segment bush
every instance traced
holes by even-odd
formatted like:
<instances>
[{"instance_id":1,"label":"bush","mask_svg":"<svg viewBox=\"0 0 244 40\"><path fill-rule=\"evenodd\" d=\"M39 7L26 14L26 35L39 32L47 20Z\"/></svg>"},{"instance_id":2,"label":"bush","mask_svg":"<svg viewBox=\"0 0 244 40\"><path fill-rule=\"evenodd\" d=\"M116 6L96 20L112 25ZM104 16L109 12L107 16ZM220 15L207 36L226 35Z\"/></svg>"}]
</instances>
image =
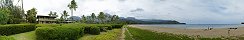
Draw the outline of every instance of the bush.
<instances>
[{"instance_id":1,"label":"bush","mask_svg":"<svg viewBox=\"0 0 244 40\"><path fill-rule=\"evenodd\" d=\"M61 24L38 24L35 26L40 27L54 27L61 26Z\"/></svg>"},{"instance_id":2,"label":"bush","mask_svg":"<svg viewBox=\"0 0 244 40\"><path fill-rule=\"evenodd\" d=\"M111 25L107 25L103 24L104 25L94 25L97 26L101 29L99 30L102 31L112 30L112 26Z\"/></svg>"},{"instance_id":3,"label":"bush","mask_svg":"<svg viewBox=\"0 0 244 40\"><path fill-rule=\"evenodd\" d=\"M12 24L10 25L1 25L0 28L0 35L9 35L21 33L35 30L36 28L35 24Z\"/></svg>"},{"instance_id":4,"label":"bush","mask_svg":"<svg viewBox=\"0 0 244 40\"><path fill-rule=\"evenodd\" d=\"M123 24L111 24L112 28L119 28L123 27Z\"/></svg>"},{"instance_id":5,"label":"bush","mask_svg":"<svg viewBox=\"0 0 244 40\"><path fill-rule=\"evenodd\" d=\"M0 40L16 40L12 37L4 36L0 36Z\"/></svg>"},{"instance_id":6,"label":"bush","mask_svg":"<svg viewBox=\"0 0 244 40\"><path fill-rule=\"evenodd\" d=\"M37 40L75 40L80 37L84 34L84 33L83 29L84 31L83 27L67 27L61 26L63 27L47 27L37 28L36 30Z\"/></svg>"},{"instance_id":7,"label":"bush","mask_svg":"<svg viewBox=\"0 0 244 40\"><path fill-rule=\"evenodd\" d=\"M96 26L85 26L85 33L96 35L100 34L100 28Z\"/></svg>"}]
</instances>

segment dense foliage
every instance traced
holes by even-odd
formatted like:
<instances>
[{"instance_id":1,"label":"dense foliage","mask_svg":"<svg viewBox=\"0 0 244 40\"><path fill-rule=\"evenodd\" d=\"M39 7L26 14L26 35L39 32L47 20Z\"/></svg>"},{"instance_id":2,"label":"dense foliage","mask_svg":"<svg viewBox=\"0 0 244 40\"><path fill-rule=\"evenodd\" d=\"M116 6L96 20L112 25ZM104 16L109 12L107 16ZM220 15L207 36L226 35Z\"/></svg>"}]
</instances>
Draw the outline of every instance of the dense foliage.
<instances>
[{"instance_id":1,"label":"dense foliage","mask_svg":"<svg viewBox=\"0 0 244 40\"><path fill-rule=\"evenodd\" d=\"M0 24L7 24L7 21L9 20L5 20L10 18L6 17L9 15L4 12L0 10Z\"/></svg>"},{"instance_id":2,"label":"dense foliage","mask_svg":"<svg viewBox=\"0 0 244 40\"><path fill-rule=\"evenodd\" d=\"M112 26L107 24L63 24L65 25L54 27L41 27L36 29L37 40L75 40L79 37L81 37L84 33L89 34L96 35L100 34L101 30L105 29L111 30L112 28ZM103 30L105 31L107 30Z\"/></svg>"},{"instance_id":3,"label":"dense foliage","mask_svg":"<svg viewBox=\"0 0 244 40\"><path fill-rule=\"evenodd\" d=\"M6 23L7 22L8 24L18 24L18 23L25 22L25 21L23 17L25 16L24 11L20 6L13 5L13 0L0 0L0 12L3 12L1 13L1 16L2 14L8 15L8 16L4 16L7 17L8 19L5 19L5 22L4 23ZM0 18L1 20L2 18ZM6 20L7 20L7 21Z\"/></svg>"},{"instance_id":4,"label":"dense foliage","mask_svg":"<svg viewBox=\"0 0 244 40\"><path fill-rule=\"evenodd\" d=\"M9 35L21 33L35 30L36 28L35 24L13 24L9 25L0 25L0 35Z\"/></svg>"},{"instance_id":5,"label":"dense foliage","mask_svg":"<svg viewBox=\"0 0 244 40\"><path fill-rule=\"evenodd\" d=\"M32 9L27 11L27 18L26 18L29 23L36 23L36 15L37 13L36 8L32 8Z\"/></svg>"},{"instance_id":6,"label":"dense foliage","mask_svg":"<svg viewBox=\"0 0 244 40\"><path fill-rule=\"evenodd\" d=\"M83 31L84 29L83 28L73 27L41 27L43 28L39 28L36 30L37 40L76 40L76 39L84 34Z\"/></svg>"},{"instance_id":7,"label":"dense foliage","mask_svg":"<svg viewBox=\"0 0 244 40\"><path fill-rule=\"evenodd\" d=\"M100 34L100 30L99 27L95 26L85 26L85 31L84 29L85 33L97 35Z\"/></svg>"},{"instance_id":8,"label":"dense foliage","mask_svg":"<svg viewBox=\"0 0 244 40\"><path fill-rule=\"evenodd\" d=\"M123 24L111 24L112 28L119 28L123 27Z\"/></svg>"}]
</instances>

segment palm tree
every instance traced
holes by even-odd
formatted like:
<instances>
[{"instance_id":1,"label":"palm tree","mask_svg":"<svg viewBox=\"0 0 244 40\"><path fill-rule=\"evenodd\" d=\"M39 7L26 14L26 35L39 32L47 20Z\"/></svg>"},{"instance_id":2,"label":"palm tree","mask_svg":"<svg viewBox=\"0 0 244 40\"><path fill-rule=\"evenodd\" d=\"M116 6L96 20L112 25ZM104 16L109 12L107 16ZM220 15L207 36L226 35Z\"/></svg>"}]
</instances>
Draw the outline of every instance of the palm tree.
<instances>
[{"instance_id":1,"label":"palm tree","mask_svg":"<svg viewBox=\"0 0 244 40\"><path fill-rule=\"evenodd\" d=\"M93 13L91 15L93 23L95 22L96 15Z\"/></svg>"},{"instance_id":2,"label":"palm tree","mask_svg":"<svg viewBox=\"0 0 244 40\"><path fill-rule=\"evenodd\" d=\"M64 9L62 16L63 14L63 16L66 21L68 16L69 16L67 11L65 10Z\"/></svg>"},{"instance_id":3,"label":"palm tree","mask_svg":"<svg viewBox=\"0 0 244 40\"><path fill-rule=\"evenodd\" d=\"M73 16L73 9L75 12L77 7L78 8L76 3L75 0L72 0L70 4L68 4L68 6L71 11L71 16ZM73 18L71 18L72 20L73 22Z\"/></svg>"},{"instance_id":4,"label":"palm tree","mask_svg":"<svg viewBox=\"0 0 244 40\"><path fill-rule=\"evenodd\" d=\"M99 20L103 23L105 18L105 14L102 12L100 12L98 16Z\"/></svg>"},{"instance_id":5,"label":"palm tree","mask_svg":"<svg viewBox=\"0 0 244 40\"><path fill-rule=\"evenodd\" d=\"M53 12L51 10L50 13L47 15L52 16L53 14Z\"/></svg>"}]
</instances>

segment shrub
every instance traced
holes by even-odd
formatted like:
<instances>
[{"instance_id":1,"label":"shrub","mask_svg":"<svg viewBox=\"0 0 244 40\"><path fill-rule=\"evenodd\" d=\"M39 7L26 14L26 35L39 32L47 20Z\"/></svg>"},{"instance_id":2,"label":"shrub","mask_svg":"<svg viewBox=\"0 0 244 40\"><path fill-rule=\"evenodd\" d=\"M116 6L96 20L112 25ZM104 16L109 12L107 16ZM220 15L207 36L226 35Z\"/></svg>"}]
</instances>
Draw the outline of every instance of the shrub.
<instances>
[{"instance_id":1,"label":"shrub","mask_svg":"<svg viewBox=\"0 0 244 40\"><path fill-rule=\"evenodd\" d=\"M63 26L61 27L47 27L37 28L36 30L37 40L75 40L80 37L84 34L84 33L83 29L84 31L83 27L67 27Z\"/></svg>"},{"instance_id":2,"label":"shrub","mask_svg":"<svg viewBox=\"0 0 244 40\"><path fill-rule=\"evenodd\" d=\"M112 28L119 28L123 27L123 24L111 24Z\"/></svg>"},{"instance_id":3,"label":"shrub","mask_svg":"<svg viewBox=\"0 0 244 40\"><path fill-rule=\"evenodd\" d=\"M104 25L94 25L97 26L101 29L99 30L102 31L112 30L112 26L110 25L102 24Z\"/></svg>"},{"instance_id":4,"label":"shrub","mask_svg":"<svg viewBox=\"0 0 244 40\"><path fill-rule=\"evenodd\" d=\"M35 26L40 27L54 27L61 26L61 24L38 24Z\"/></svg>"},{"instance_id":5,"label":"shrub","mask_svg":"<svg viewBox=\"0 0 244 40\"><path fill-rule=\"evenodd\" d=\"M85 33L96 35L100 34L100 28L96 26L85 26Z\"/></svg>"},{"instance_id":6,"label":"shrub","mask_svg":"<svg viewBox=\"0 0 244 40\"><path fill-rule=\"evenodd\" d=\"M9 35L21 33L35 30L36 28L35 24L12 24L10 25L1 25L0 28L0 35Z\"/></svg>"},{"instance_id":7,"label":"shrub","mask_svg":"<svg viewBox=\"0 0 244 40\"><path fill-rule=\"evenodd\" d=\"M12 37L4 36L0 36L0 40L16 40Z\"/></svg>"}]
</instances>

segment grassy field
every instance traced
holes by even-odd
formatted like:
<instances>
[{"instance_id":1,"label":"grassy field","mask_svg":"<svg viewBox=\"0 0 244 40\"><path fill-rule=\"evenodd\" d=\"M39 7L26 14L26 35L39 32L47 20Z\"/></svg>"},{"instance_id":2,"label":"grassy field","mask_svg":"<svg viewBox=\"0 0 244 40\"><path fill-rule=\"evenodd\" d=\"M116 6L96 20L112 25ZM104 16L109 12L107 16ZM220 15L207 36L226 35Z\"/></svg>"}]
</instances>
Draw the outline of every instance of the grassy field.
<instances>
[{"instance_id":1,"label":"grassy field","mask_svg":"<svg viewBox=\"0 0 244 40\"><path fill-rule=\"evenodd\" d=\"M118 40L121 33L121 29L112 29L114 30L109 30L106 32L101 32L101 34L97 35L91 35L87 34L80 38L78 39L81 40Z\"/></svg>"},{"instance_id":2,"label":"grassy field","mask_svg":"<svg viewBox=\"0 0 244 40\"><path fill-rule=\"evenodd\" d=\"M124 32L125 36L125 38L123 39L128 40L133 40L133 39L129 32L127 31L129 30L125 30L125 34Z\"/></svg>"},{"instance_id":3,"label":"grassy field","mask_svg":"<svg viewBox=\"0 0 244 40\"><path fill-rule=\"evenodd\" d=\"M27 32L14 35L10 35L10 37L12 37L17 40L36 40L36 38L35 31L30 31L32 32Z\"/></svg>"}]
</instances>

